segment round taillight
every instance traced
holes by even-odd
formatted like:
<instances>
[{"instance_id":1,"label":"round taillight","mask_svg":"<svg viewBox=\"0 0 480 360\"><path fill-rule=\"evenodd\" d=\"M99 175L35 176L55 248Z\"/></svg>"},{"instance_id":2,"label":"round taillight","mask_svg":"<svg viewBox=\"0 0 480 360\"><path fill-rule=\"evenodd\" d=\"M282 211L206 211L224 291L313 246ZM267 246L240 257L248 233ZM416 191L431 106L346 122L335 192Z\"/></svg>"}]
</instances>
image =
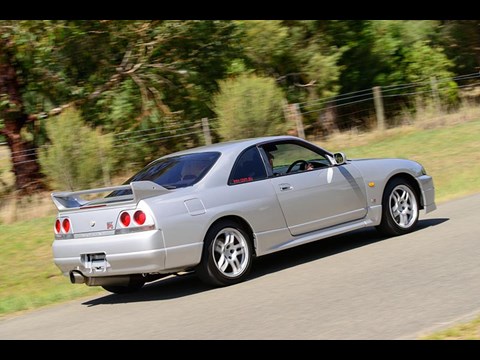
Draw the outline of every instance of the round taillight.
<instances>
[{"instance_id":1,"label":"round taillight","mask_svg":"<svg viewBox=\"0 0 480 360\"><path fill-rule=\"evenodd\" d=\"M140 210L139 210L134 213L134 220L138 225L142 225L144 224L146 220L146 216L144 212Z\"/></svg>"},{"instance_id":2,"label":"round taillight","mask_svg":"<svg viewBox=\"0 0 480 360\"><path fill-rule=\"evenodd\" d=\"M59 219L56 219L55 224L55 231L57 234L60 233L61 229L61 223Z\"/></svg>"},{"instance_id":3,"label":"round taillight","mask_svg":"<svg viewBox=\"0 0 480 360\"><path fill-rule=\"evenodd\" d=\"M120 216L120 220L123 226L128 227L131 221L131 218L128 212L123 212Z\"/></svg>"},{"instance_id":4,"label":"round taillight","mask_svg":"<svg viewBox=\"0 0 480 360\"><path fill-rule=\"evenodd\" d=\"M64 219L62 223L62 226L65 233L68 233L70 229L70 223L69 219Z\"/></svg>"}]
</instances>

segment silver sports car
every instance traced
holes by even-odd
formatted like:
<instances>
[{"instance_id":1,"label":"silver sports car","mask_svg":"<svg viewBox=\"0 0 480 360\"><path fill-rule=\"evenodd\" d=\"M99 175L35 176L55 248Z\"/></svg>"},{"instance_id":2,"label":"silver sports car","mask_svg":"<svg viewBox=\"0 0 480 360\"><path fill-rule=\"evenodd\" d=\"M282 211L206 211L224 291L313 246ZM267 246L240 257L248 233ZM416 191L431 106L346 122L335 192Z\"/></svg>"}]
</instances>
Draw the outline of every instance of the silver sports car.
<instances>
[{"instance_id":1,"label":"silver sports car","mask_svg":"<svg viewBox=\"0 0 480 360\"><path fill-rule=\"evenodd\" d=\"M250 271L253 258L372 225L386 235L400 235L412 231L417 223L421 208L427 213L436 209L433 180L417 162L403 159L347 159L343 153L332 153L302 139L290 136L276 136L221 143L178 152L156 159L128 180L125 185L72 192L58 192L51 194L59 213L54 226L55 239L53 245L54 262L71 282L103 287L114 294L137 290L146 283L170 274L194 270L203 281L216 286L231 285L244 280Z\"/></svg>"}]
</instances>

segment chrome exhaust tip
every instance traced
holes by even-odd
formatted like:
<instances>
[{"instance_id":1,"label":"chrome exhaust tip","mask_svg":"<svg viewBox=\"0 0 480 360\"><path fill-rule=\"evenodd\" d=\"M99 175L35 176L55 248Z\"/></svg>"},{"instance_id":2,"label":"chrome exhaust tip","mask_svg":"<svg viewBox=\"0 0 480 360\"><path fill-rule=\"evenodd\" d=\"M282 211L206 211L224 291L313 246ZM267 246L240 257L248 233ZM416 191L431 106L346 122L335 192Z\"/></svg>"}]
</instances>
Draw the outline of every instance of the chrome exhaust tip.
<instances>
[{"instance_id":1,"label":"chrome exhaust tip","mask_svg":"<svg viewBox=\"0 0 480 360\"><path fill-rule=\"evenodd\" d=\"M70 274L70 280L72 284L81 284L85 283L85 277L78 271L71 271Z\"/></svg>"}]
</instances>

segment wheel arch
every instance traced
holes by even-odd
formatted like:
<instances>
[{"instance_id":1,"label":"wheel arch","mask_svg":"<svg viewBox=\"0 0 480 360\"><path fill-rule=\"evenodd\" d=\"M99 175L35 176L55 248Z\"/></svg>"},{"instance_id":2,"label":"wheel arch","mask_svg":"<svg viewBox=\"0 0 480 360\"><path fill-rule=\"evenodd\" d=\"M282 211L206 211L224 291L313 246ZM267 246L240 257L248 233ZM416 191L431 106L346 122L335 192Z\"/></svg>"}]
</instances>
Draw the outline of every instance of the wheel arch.
<instances>
[{"instance_id":1,"label":"wheel arch","mask_svg":"<svg viewBox=\"0 0 480 360\"><path fill-rule=\"evenodd\" d=\"M208 227L207 232L214 226L220 222L225 221L233 221L239 224L249 235L252 242L253 252L253 256L256 256L256 248L257 250L256 238L254 234L253 230L249 223L243 218L241 216L235 215L226 215L217 219Z\"/></svg>"},{"instance_id":2,"label":"wheel arch","mask_svg":"<svg viewBox=\"0 0 480 360\"><path fill-rule=\"evenodd\" d=\"M419 209L423 209L424 207L424 201L419 183L418 182L414 176L410 174L405 172L400 172L402 173L397 173L390 177L386 183L384 189L383 188L382 199L388 184L397 179L399 179L403 180L411 186L415 192L417 196L417 198L420 204L419 205Z\"/></svg>"}]
</instances>

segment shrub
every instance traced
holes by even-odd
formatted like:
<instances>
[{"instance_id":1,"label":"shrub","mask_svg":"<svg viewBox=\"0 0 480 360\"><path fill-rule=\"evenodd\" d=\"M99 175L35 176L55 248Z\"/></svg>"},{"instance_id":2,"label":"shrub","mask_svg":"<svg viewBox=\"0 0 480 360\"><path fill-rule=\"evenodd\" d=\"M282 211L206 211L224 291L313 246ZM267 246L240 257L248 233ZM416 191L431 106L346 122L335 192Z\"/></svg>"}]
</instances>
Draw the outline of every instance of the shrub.
<instances>
[{"instance_id":1,"label":"shrub","mask_svg":"<svg viewBox=\"0 0 480 360\"><path fill-rule=\"evenodd\" d=\"M272 135L276 135L284 133L286 129L286 125L283 114L283 105L285 98L282 92L276 85L274 79L243 74L237 77L228 79L220 83L220 92L213 98L214 110L218 117L218 122L219 126L218 131L220 136L225 140Z\"/></svg>"},{"instance_id":2,"label":"shrub","mask_svg":"<svg viewBox=\"0 0 480 360\"><path fill-rule=\"evenodd\" d=\"M110 170L112 162L110 157L111 149L111 139L106 135L101 135L100 131L92 129L85 125L79 111L75 109L67 109L61 114L47 123L46 130L51 144L40 150L39 159L42 171L47 177L53 187L59 189L79 190L85 188L108 185Z\"/></svg>"}]
</instances>

